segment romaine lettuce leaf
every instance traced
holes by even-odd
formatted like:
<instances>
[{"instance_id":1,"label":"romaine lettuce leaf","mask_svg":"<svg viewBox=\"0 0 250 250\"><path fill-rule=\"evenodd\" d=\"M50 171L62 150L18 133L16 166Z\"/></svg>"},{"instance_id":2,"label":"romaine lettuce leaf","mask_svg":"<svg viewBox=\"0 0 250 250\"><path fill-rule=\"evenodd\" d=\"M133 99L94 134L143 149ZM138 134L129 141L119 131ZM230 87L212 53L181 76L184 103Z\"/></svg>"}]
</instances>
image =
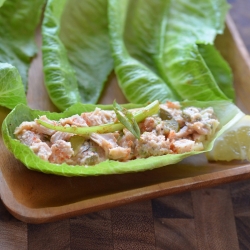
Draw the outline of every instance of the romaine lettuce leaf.
<instances>
[{"instance_id":1,"label":"romaine lettuce leaf","mask_svg":"<svg viewBox=\"0 0 250 250\"><path fill-rule=\"evenodd\" d=\"M111 160L107 160L94 166L72 166L65 164L53 164L45 161L36 156L30 148L16 139L13 133L16 127L20 125L22 121L31 121L42 115L47 115L48 118L56 120L84 112L93 111L96 106L88 104L84 105L79 103L74 105L62 113L51 113L46 111L32 110L25 105L21 104L16 106L6 118L3 122L2 129L2 134L5 144L15 157L25 164L29 169L43 172L43 173L67 176L85 176L98 175L119 174L131 172L135 172L148 170L176 163L189 156L199 154L211 150L215 139L240 119L244 115L233 103L226 101L220 101L202 102L190 101L181 103L183 107L194 106L204 108L210 106L214 108L216 114L220 121L220 130L204 145L206 150L198 152L190 152L182 154L172 154L161 156L150 157L145 159L141 159L131 160L127 162L120 162ZM101 109L112 109L112 105L101 105ZM126 107L129 108L133 108L133 104Z\"/></svg>"},{"instance_id":2,"label":"romaine lettuce leaf","mask_svg":"<svg viewBox=\"0 0 250 250\"><path fill-rule=\"evenodd\" d=\"M152 101L157 100L161 101L170 100L177 100L178 98L174 92L170 89L164 81L146 66L134 58L129 54L123 39L127 10L129 4L129 0L109 0L109 20L110 40L113 53L115 67L115 71L117 76L119 85L125 96L130 102L137 103L144 103L148 101ZM144 3L147 4L148 0Z\"/></svg>"},{"instance_id":3,"label":"romaine lettuce leaf","mask_svg":"<svg viewBox=\"0 0 250 250\"><path fill-rule=\"evenodd\" d=\"M212 74L215 80L219 87L228 98L234 100L235 98L235 92L233 84L233 78L232 71L229 65L223 58L213 45L207 44L208 45L200 44L198 46L199 51L205 62Z\"/></svg>"},{"instance_id":4,"label":"romaine lettuce leaf","mask_svg":"<svg viewBox=\"0 0 250 250\"><path fill-rule=\"evenodd\" d=\"M212 44L216 35L223 32L225 16L228 10L228 5L225 0L213 0L191 1L182 0L174 1L168 0L166 7L168 11L164 22L162 22L161 32L161 41L156 59L160 74L165 81L170 83L177 92L183 99L196 100L211 100L228 99L225 94L221 91L216 82L214 77L206 64L199 51L197 44Z\"/></svg>"},{"instance_id":5,"label":"romaine lettuce leaf","mask_svg":"<svg viewBox=\"0 0 250 250\"><path fill-rule=\"evenodd\" d=\"M63 110L77 102L90 103L96 103L101 95L103 88L108 76L113 68L113 61L110 48L109 39L107 13L107 0L83 0L79 1L75 0L49 0L45 10L45 14L42 27L43 41L43 65L44 69L46 86L51 99L60 110Z\"/></svg>"},{"instance_id":6,"label":"romaine lettuce leaf","mask_svg":"<svg viewBox=\"0 0 250 250\"><path fill-rule=\"evenodd\" d=\"M27 103L24 88L21 77L17 69L13 66L7 63L0 63L0 106L3 106L12 109L18 104L20 103L25 104Z\"/></svg>"},{"instance_id":7,"label":"romaine lettuce leaf","mask_svg":"<svg viewBox=\"0 0 250 250\"><path fill-rule=\"evenodd\" d=\"M5 1L6 0L0 0L0 8L2 6Z\"/></svg>"},{"instance_id":8,"label":"romaine lettuce leaf","mask_svg":"<svg viewBox=\"0 0 250 250\"><path fill-rule=\"evenodd\" d=\"M154 58L159 51L158 47L162 38L160 37L161 31L161 24L167 16L166 14L166 10L167 1L160 0L156 1L134 0L130 0L127 12L127 14L124 35L124 39L126 47L128 50L130 55L139 61L144 64L157 74L157 70L155 63Z\"/></svg>"},{"instance_id":9,"label":"romaine lettuce leaf","mask_svg":"<svg viewBox=\"0 0 250 250\"><path fill-rule=\"evenodd\" d=\"M156 64L159 51L164 42L165 34L165 26L169 18L169 8L176 8L174 7L180 3L177 1L171 6L169 1L161 0L155 1L131 0L128 10L128 14L126 22L125 39L126 45L131 56L132 56L147 66L156 73L159 74ZM219 23L222 24L215 25L217 21L208 25L209 29L215 28L208 38L204 38L205 41L199 41L198 48L203 60L208 68L207 70L210 70L215 81L224 94L230 99L234 99L234 93L231 69L212 44L207 44L207 41L213 44L213 40L216 34L215 31L218 27L222 27L226 8L224 3L219 8L215 9L212 4L210 7L214 8L214 12L213 16L220 15ZM200 30L202 23L198 24L197 23L195 28L185 24L185 28L190 29L184 31L193 33L193 38L185 38L185 42L194 44L197 42L197 38L204 36L199 34L204 31ZM166 72L164 79L167 84L171 86L167 76L168 72ZM198 23L199 19L204 22L203 17L195 15ZM183 35L176 32L175 35L183 37ZM184 3L188 6L188 0ZM205 42L206 44L201 44Z\"/></svg>"},{"instance_id":10,"label":"romaine lettuce leaf","mask_svg":"<svg viewBox=\"0 0 250 250\"><path fill-rule=\"evenodd\" d=\"M17 68L21 75L25 90L27 90L27 77L31 59L37 53L37 48L34 39L35 35L35 31L40 20L42 10L45 0L35 0L31 1L25 0L6 0L0 10L0 62L5 63L9 63Z\"/></svg>"}]
</instances>

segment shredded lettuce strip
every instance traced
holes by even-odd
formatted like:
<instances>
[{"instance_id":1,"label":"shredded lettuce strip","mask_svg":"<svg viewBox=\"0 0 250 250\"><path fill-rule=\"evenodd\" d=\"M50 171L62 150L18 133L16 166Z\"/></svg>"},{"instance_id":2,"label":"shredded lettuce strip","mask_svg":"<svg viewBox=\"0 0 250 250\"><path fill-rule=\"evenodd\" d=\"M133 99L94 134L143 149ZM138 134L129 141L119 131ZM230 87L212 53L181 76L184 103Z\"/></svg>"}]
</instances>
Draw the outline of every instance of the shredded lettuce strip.
<instances>
[{"instance_id":1,"label":"shredded lettuce strip","mask_svg":"<svg viewBox=\"0 0 250 250\"><path fill-rule=\"evenodd\" d=\"M107 0L49 0L46 7L42 27L43 43L42 47L43 55L43 66L45 77L45 84L50 97L53 102L60 110L64 110L76 102L91 103L97 103L108 77L113 68L113 61L110 48L109 39L107 13Z\"/></svg>"},{"instance_id":2,"label":"shredded lettuce strip","mask_svg":"<svg viewBox=\"0 0 250 250\"><path fill-rule=\"evenodd\" d=\"M22 85L22 80L17 68L7 63L0 63L0 106L3 106L12 109L19 103L26 104L27 102L23 84Z\"/></svg>"},{"instance_id":3,"label":"shredded lettuce strip","mask_svg":"<svg viewBox=\"0 0 250 250\"><path fill-rule=\"evenodd\" d=\"M233 103L226 101L209 101L205 102L193 101L189 101L181 103L183 107L194 106L204 108L209 107L213 107L221 125L219 130L205 145L205 149L202 151L197 151L180 154L171 154L127 161L128 162L120 162L111 160L107 160L93 166L70 166L65 163L61 164L54 164L43 160L36 156L30 148L19 141L20 140L15 139L14 130L18 126L24 121L32 121L42 115L46 115L50 119L57 120L71 116L75 114L80 114L83 112L89 112L94 110L98 106L89 104L84 105L79 103L74 105L62 113L51 113L46 111L32 110L25 105L21 104L17 105L9 114L3 122L2 129L2 133L5 145L13 154L13 155L27 166L27 168L45 173L66 176L90 176L99 175L120 174L132 172L136 172L148 170L165 166L170 164L174 164L189 156L199 154L211 150L215 139L240 119L244 115ZM112 105L103 105L98 107L108 110L112 110ZM126 108L139 107L131 104L126 106Z\"/></svg>"}]
</instances>

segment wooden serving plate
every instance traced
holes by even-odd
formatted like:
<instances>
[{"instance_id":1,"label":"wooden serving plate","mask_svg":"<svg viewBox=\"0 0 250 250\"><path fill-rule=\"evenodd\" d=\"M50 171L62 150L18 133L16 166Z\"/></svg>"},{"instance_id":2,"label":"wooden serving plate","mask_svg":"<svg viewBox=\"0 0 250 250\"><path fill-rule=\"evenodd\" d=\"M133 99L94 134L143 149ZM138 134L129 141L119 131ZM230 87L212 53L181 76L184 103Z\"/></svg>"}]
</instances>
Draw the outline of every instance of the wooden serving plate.
<instances>
[{"instance_id":1,"label":"wooden serving plate","mask_svg":"<svg viewBox=\"0 0 250 250\"><path fill-rule=\"evenodd\" d=\"M18 219L28 223L44 223L105 209L133 202L200 188L209 187L224 183L250 178L250 164L246 162L208 163L203 155L188 158L181 163L139 173L91 177L65 177L45 174L29 170L12 156L4 146L2 138L0 138L1 161L0 166L0 196L7 209ZM226 29L223 35L219 36L216 41L217 46L232 68L234 75L237 98L237 105L246 113L250 113L250 104L249 100L250 90L249 82L250 76L250 60L248 54L231 18L228 16ZM34 109L57 111L49 99L43 84L43 77L41 59L41 53L34 60L30 69L28 99L29 106ZM101 100L102 103L111 103L115 97L119 102L127 102L117 86L114 75L110 77L110 82ZM38 44L41 44L40 33L38 30L37 37ZM1 114L7 114L9 110L1 108ZM1 121L5 117L0 117Z\"/></svg>"}]
</instances>

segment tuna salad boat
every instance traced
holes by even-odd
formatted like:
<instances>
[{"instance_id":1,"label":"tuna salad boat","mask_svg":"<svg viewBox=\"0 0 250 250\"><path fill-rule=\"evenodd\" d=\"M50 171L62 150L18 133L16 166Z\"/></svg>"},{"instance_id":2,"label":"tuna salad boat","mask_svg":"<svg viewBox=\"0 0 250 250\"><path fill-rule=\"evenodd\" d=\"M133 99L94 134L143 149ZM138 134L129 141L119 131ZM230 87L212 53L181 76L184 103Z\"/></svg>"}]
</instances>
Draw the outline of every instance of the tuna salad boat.
<instances>
[{"instance_id":1,"label":"tuna salad boat","mask_svg":"<svg viewBox=\"0 0 250 250\"><path fill-rule=\"evenodd\" d=\"M76 135L65 131L70 127L76 128L91 127L114 123L118 120L114 111L107 111L97 108L92 112L88 112L60 119L58 122L48 119L45 115L30 122L23 122L16 128L14 133L19 140L24 144L30 147L40 158L50 162L60 164L64 162L71 165L94 165L108 159L123 161L127 161L132 159L171 154L202 150L204 149L203 142L205 141L216 132L219 125L219 122L214 113L213 108L200 109L193 107L188 107L181 110L179 103L168 102L160 106L160 112L147 117L139 123L140 134L137 139L126 127L112 132L100 134L95 132L90 134ZM62 131L57 131L59 125ZM79 145L74 146L74 142Z\"/></svg>"},{"instance_id":2,"label":"tuna salad boat","mask_svg":"<svg viewBox=\"0 0 250 250\"><path fill-rule=\"evenodd\" d=\"M76 104L63 113L52 113L43 111L33 110L24 105L19 105L8 115L3 124L2 128L5 144L13 153L15 157L23 162L28 168L44 172L68 176L80 176L123 173L147 170L179 162L186 157L211 150L215 138L242 117L243 113L233 104L227 101L199 102L168 102L160 104L157 100L146 106L130 105L126 108L115 103L111 105L90 105Z\"/></svg>"}]
</instances>

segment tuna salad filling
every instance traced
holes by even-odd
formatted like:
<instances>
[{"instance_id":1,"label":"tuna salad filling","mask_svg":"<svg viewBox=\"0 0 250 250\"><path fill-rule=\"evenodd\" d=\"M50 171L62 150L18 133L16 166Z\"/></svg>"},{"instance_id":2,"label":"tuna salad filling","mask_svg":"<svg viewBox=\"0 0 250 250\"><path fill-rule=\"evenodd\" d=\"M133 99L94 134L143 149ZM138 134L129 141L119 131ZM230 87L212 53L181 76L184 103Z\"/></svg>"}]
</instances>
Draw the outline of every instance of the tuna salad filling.
<instances>
[{"instance_id":1,"label":"tuna salad filling","mask_svg":"<svg viewBox=\"0 0 250 250\"><path fill-rule=\"evenodd\" d=\"M214 112L213 108L209 107L204 109L194 107L182 108L179 102L167 102L160 105L157 113L147 117L138 123L139 132L139 136L135 136L125 125L114 131L96 132L80 135L73 132L66 132L68 128L76 129L99 126L111 124L117 124L119 121L117 114L114 110L107 111L97 108L92 112L84 113L55 121L43 116L33 121L22 122L15 130L15 136L22 143L26 145L39 157L44 160L57 164L66 163L70 165L87 165L91 166L106 160L126 161L140 158L144 158L169 154L180 154L192 151L202 151L204 148L204 144L217 130L219 123ZM48 129L38 121L42 121L50 125ZM58 131L55 127L65 128L65 131ZM130 110L131 114L135 114L139 109Z\"/></svg>"}]
</instances>

